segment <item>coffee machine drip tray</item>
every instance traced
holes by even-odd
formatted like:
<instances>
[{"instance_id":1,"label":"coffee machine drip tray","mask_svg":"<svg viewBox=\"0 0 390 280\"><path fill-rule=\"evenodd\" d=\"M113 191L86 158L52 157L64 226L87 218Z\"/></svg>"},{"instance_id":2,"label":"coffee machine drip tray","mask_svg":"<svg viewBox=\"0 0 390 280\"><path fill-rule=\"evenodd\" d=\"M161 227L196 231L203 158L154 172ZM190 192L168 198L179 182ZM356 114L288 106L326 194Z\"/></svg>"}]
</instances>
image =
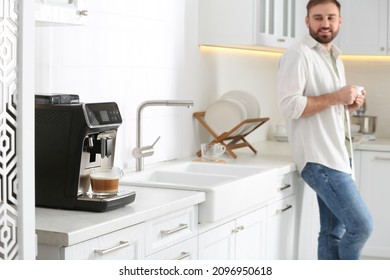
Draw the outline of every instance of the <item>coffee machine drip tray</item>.
<instances>
[{"instance_id":1,"label":"coffee machine drip tray","mask_svg":"<svg viewBox=\"0 0 390 280\"><path fill-rule=\"evenodd\" d=\"M105 196L96 196L91 193L80 195L77 199L78 202L76 207L80 210L84 210L98 212L102 212L118 208L134 202L136 194L136 191L126 191L120 190L117 194Z\"/></svg>"}]
</instances>

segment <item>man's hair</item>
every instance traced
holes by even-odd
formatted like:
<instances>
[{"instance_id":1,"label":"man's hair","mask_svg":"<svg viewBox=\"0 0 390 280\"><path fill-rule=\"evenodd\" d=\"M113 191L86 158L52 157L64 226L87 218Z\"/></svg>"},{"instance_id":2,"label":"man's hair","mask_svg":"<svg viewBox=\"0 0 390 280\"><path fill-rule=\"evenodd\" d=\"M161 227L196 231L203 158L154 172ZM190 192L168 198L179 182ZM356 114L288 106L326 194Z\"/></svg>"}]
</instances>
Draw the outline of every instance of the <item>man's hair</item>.
<instances>
[{"instance_id":1,"label":"man's hair","mask_svg":"<svg viewBox=\"0 0 390 280\"><path fill-rule=\"evenodd\" d=\"M339 11L341 11L341 7L340 3L336 0L309 0L309 1L306 6L307 12L307 16L309 16L309 12L311 8L317 5L322 4L332 3L336 5Z\"/></svg>"}]
</instances>

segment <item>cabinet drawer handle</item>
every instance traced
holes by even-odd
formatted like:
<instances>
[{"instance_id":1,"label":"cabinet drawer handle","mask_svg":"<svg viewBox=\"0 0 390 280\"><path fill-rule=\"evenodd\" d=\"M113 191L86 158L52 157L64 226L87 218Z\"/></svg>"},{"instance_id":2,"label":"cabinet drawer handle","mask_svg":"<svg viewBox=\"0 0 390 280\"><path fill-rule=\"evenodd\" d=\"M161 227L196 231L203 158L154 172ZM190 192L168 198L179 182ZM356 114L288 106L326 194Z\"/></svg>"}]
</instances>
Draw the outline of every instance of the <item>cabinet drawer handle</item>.
<instances>
[{"instance_id":1,"label":"cabinet drawer handle","mask_svg":"<svg viewBox=\"0 0 390 280\"><path fill-rule=\"evenodd\" d=\"M276 214L280 214L292 208L294 206L290 205L287 205L286 207L282 209L278 209L276 212L278 213Z\"/></svg>"},{"instance_id":2,"label":"cabinet drawer handle","mask_svg":"<svg viewBox=\"0 0 390 280\"><path fill-rule=\"evenodd\" d=\"M98 250L99 249L94 250L95 255L102 256L108 254L112 252L129 246L130 244L130 242L128 241L120 241L119 245L113 247L108 249Z\"/></svg>"},{"instance_id":3,"label":"cabinet drawer handle","mask_svg":"<svg viewBox=\"0 0 390 280\"><path fill-rule=\"evenodd\" d=\"M378 156L374 158L376 159L374 160L381 160L386 161L390 161L390 158L386 157L382 157Z\"/></svg>"},{"instance_id":4,"label":"cabinet drawer handle","mask_svg":"<svg viewBox=\"0 0 390 280\"><path fill-rule=\"evenodd\" d=\"M170 235L177 232L188 228L189 227L188 224L181 224L176 228L168 230L161 230L161 234L164 235Z\"/></svg>"},{"instance_id":5,"label":"cabinet drawer handle","mask_svg":"<svg viewBox=\"0 0 390 280\"><path fill-rule=\"evenodd\" d=\"M292 187L292 185L290 184L286 184L285 186L280 188L280 189L278 190L283 191L287 189Z\"/></svg>"},{"instance_id":6,"label":"cabinet drawer handle","mask_svg":"<svg viewBox=\"0 0 390 280\"><path fill-rule=\"evenodd\" d=\"M175 260L182 260L191 256L191 253L189 252L181 252L180 256L177 256L179 257L172 259Z\"/></svg>"}]
</instances>

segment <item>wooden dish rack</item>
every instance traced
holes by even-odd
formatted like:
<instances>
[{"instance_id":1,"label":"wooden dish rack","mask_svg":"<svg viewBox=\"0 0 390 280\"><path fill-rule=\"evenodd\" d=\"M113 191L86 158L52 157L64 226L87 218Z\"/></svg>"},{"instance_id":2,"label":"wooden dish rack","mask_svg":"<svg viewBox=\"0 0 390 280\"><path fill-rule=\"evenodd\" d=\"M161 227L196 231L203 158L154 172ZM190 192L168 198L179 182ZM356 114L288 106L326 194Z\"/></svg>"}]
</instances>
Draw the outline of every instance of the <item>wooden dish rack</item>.
<instances>
[{"instance_id":1,"label":"wooden dish rack","mask_svg":"<svg viewBox=\"0 0 390 280\"><path fill-rule=\"evenodd\" d=\"M245 147L249 147L254 153L257 153L256 149L244 138L270 119L268 118L255 118L247 119L241 122L230 130L219 135L204 121L205 111L202 112L195 112L193 115L208 132L212 135L214 139L209 143L219 143L226 147L226 153L227 151L232 158L237 158L237 155L232 150ZM235 134L241 127L243 134ZM196 156L201 157L201 151L198 151Z\"/></svg>"}]
</instances>

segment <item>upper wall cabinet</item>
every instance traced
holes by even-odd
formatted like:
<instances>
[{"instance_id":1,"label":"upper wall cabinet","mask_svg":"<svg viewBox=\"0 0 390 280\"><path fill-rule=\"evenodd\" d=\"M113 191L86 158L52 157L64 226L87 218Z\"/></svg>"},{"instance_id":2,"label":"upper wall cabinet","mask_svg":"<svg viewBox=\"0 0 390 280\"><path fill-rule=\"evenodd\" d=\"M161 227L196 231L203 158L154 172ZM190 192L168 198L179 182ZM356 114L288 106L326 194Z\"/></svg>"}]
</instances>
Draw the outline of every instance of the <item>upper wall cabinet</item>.
<instances>
[{"instance_id":1,"label":"upper wall cabinet","mask_svg":"<svg viewBox=\"0 0 390 280\"><path fill-rule=\"evenodd\" d=\"M84 0L35 0L35 17L37 26L58 25L83 25L85 24L88 13L86 9Z\"/></svg>"},{"instance_id":2,"label":"upper wall cabinet","mask_svg":"<svg viewBox=\"0 0 390 280\"><path fill-rule=\"evenodd\" d=\"M390 47L388 34L390 30L388 21L389 15L389 0L352 1L348 0L341 0L341 13L343 20L340 31L338 45L344 54L355 54L378 55L386 55L390 54Z\"/></svg>"},{"instance_id":3,"label":"upper wall cabinet","mask_svg":"<svg viewBox=\"0 0 390 280\"><path fill-rule=\"evenodd\" d=\"M287 48L294 42L302 37L306 30L305 23L305 8L306 0L199 0L199 41L200 45L210 45L225 46L247 48L267 47L276 48Z\"/></svg>"}]
</instances>

